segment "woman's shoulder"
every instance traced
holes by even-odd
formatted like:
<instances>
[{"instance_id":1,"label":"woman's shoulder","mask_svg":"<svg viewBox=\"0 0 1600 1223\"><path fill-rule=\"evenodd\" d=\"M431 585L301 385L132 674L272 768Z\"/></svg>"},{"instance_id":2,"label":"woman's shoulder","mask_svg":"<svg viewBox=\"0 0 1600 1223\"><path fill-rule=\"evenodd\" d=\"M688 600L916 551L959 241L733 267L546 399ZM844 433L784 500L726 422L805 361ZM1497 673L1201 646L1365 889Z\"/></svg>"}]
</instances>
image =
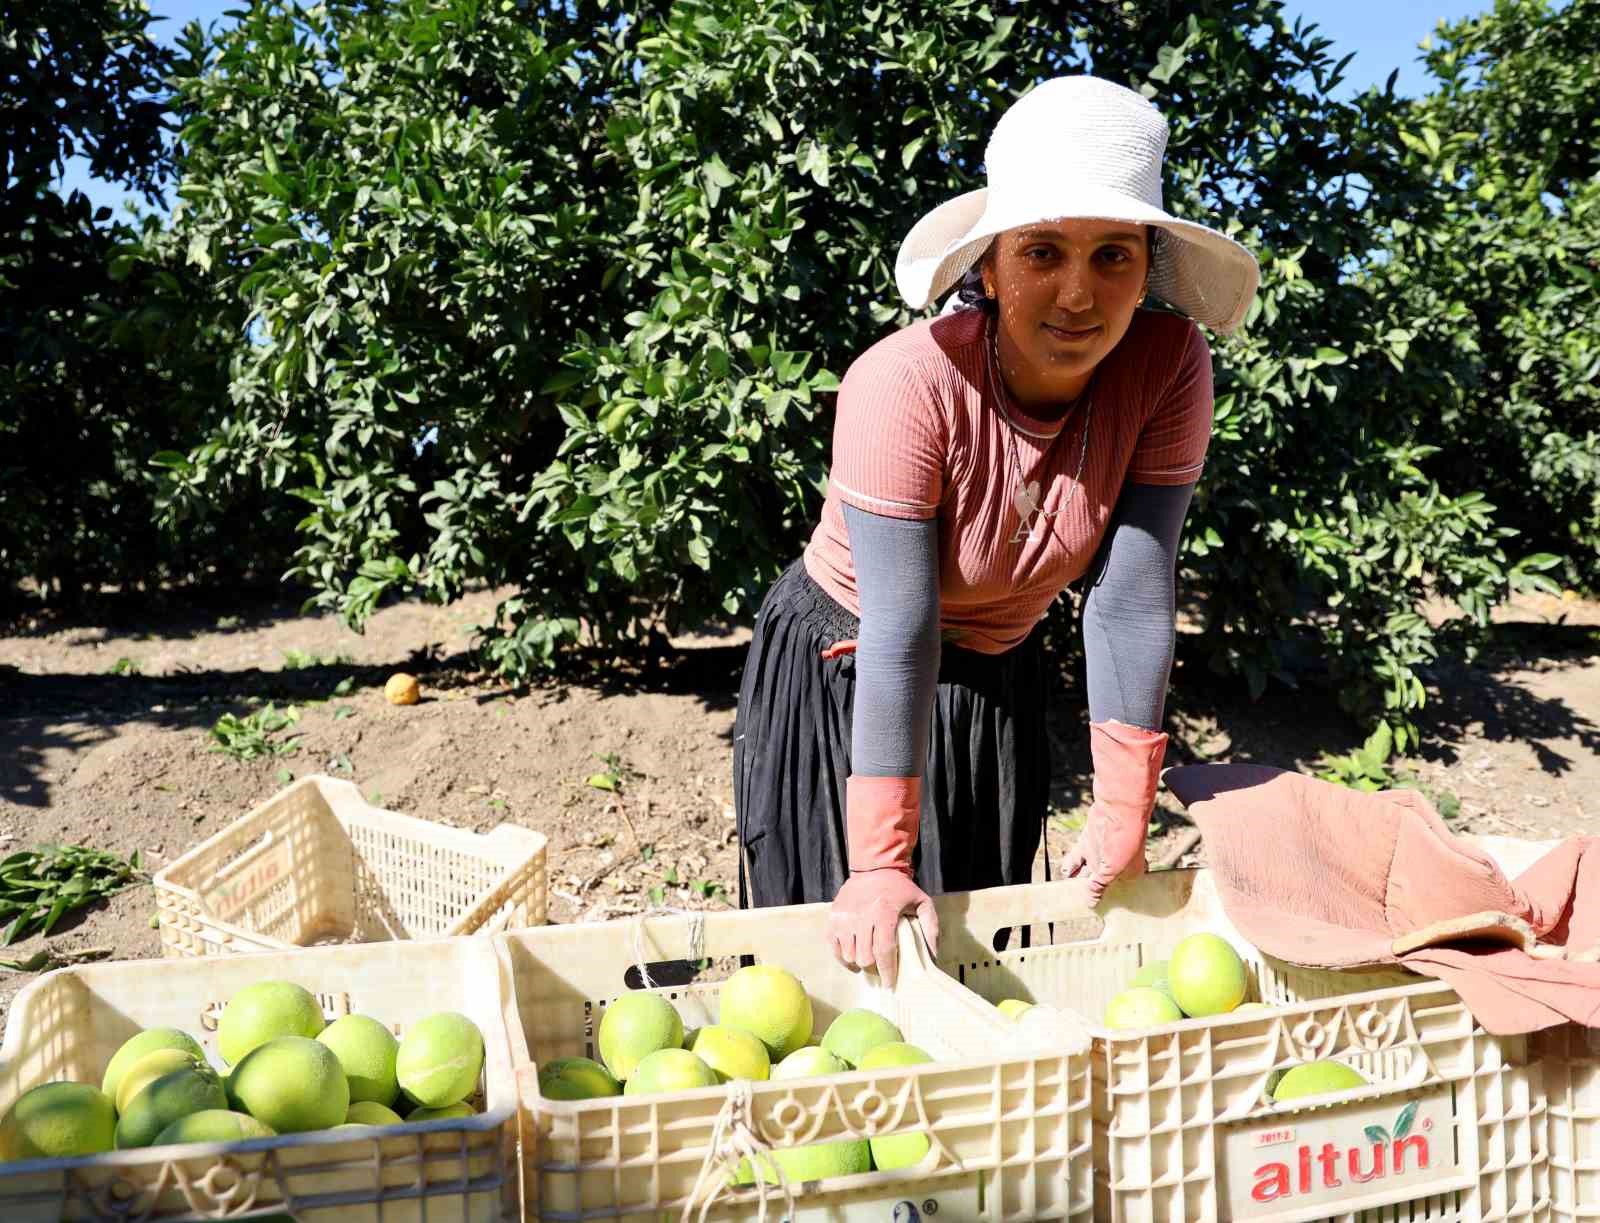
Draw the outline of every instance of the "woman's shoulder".
<instances>
[{"instance_id":1,"label":"woman's shoulder","mask_svg":"<svg viewBox=\"0 0 1600 1223\"><path fill-rule=\"evenodd\" d=\"M959 377L982 352L984 315L979 309L964 309L945 315L917 321L894 331L875 342L852 363L850 372L857 374L884 374L921 376L932 386L944 385L952 375Z\"/></svg>"},{"instance_id":2,"label":"woman's shoulder","mask_svg":"<svg viewBox=\"0 0 1600 1223\"><path fill-rule=\"evenodd\" d=\"M1187 316L1163 310L1140 309L1135 312L1128 336L1134 343L1126 346L1129 350L1138 349L1137 360L1142 363L1170 361L1174 368L1197 353L1209 353L1209 348L1201 328Z\"/></svg>"}]
</instances>

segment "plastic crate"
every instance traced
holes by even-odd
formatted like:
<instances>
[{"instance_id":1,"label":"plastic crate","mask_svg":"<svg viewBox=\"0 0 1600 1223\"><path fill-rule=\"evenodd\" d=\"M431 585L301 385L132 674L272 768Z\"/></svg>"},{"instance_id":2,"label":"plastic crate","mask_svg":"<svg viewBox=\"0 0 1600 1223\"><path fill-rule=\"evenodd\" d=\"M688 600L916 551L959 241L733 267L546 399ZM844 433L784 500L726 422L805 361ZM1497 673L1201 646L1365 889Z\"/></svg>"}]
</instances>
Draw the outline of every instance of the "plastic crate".
<instances>
[{"instance_id":1,"label":"plastic crate","mask_svg":"<svg viewBox=\"0 0 1600 1223\"><path fill-rule=\"evenodd\" d=\"M1553 1219L1561 1223L1600 1220L1600 1029L1567 1025L1542 1032L1536 1038L1548 1101L1548 1143Z\"/></svg>"},{"instance_id":2,"label":"plastic crate","mask_svg":"<svg viewBox=\"0 0 1600 1223\"><path fill-rule=\"evenodd\" d=\"M351 782L312 775L291 784L221 832L190 850L154 876L163 953L177 957L283 950L319 943L441 938L543 924L547 915L544 835L503 823L484 836L372 807Z\"/></svg>"},{"instance_id":3,"label":"plastic crate","mask_svg":"<svg viewBox=\"0 0 1600 1223\"><path fill-rule=\"evenodd\" d=\"M1077 1009L1096 1020L1141 964L1164 958L1184 935L1205 929L1229 938L1251 966L1259 997L1271 1010L1193 1020L1137 1032L1096 1030L1093 1061L1095 1218L1120 1223L1326 1219L1450 1223L1550 1219L1545 1087L1531 1038L1489 1036L1453 992L1437 981L1400 971L1345 972L1302 969L1262 955L1231 927L1205 871L1168 871L1118 885L1094 913L1079 882L1008 888L973 894L963 931L941 942L941 966L987 1000L1015 996ZM1299 1063L1324 1058L1347 1061L1368 1076L1368 1087L1276 1105L1266 1096L1269 1075ZM1029 926L1034 946L995 953L994 931Z\"/></svg>"},{"instance_id":4,"label":"plastic crate","mask_svg":"<svg viewBox=\"0 0 1600 1223\"><path fill-rule=\"evenodd\" d=\"M393 943L164 964L128 962L63 969L47 974L16 997L0 1052L0 1115L24 1090L59 1079L99 1083L106 1064L123 1041L143 1027L177 1026L199 1039L213 1065L225 1067L215 1047L216 1021L227 998L244 985L267 978L291 979L318 995L330 1019L346 1013L370 1014L398 1030L437 1010L458 1010L474 1020L485 1038L485 1067L477 1116L405 1129L386 1127L351 1139L349 1131L323 1131L229 1144L208 1143L130 1150L79 1158L0 1163L0 1218L7 1223L173 1223L177 1220L253 1217L291 1210L299 1223L493 1223L517 1217L515 1092L503 1017L499 962L488 939L456 939L418 944Z\"/></svg>"},{"instance_id":5,"label":"plastic crate","mask_svg":"<svg viewBox=\"0 0 1600 1223\"><path fill-rule=\"evenodd\" d=\"M930 1218L1003 1221L1088 1220L1091 1209L1088 1039L1063 1033L1057 1049L1044 1055L1022 1051L1010 1023L932 968L910 923L900 929L902 969L893 990L838 965L824 939L825 905L653 917L637 921L555 926L497 937L515 1011L506 1017L521 1102L526 1217L539 1220L700 1218L789 1220L793 1223ZM866 1005L892 1018L908 1039L938 1059L930 1064L804 1080L737 1084L669 1094L567 1102L544 1099L538 1089L537 1064L562 1056L597 1056L594 1034L607 1005L642 982L635 964L642 959L653 977L686 982L656 985L692 1027L715 1021L720 980L688 977L709 963L726 974L744 956L794 971L812 999L817 1035L840 1011ZM781 1189L725 1186L711 1150L720 1123L762 1148L902 1132L928 1133L930 1154L917 1168L828 1179L796 1187L794 1213L786 1214ZM960 921L957 907L945 903L940 921Z\"/></svg>"}]
</instances>

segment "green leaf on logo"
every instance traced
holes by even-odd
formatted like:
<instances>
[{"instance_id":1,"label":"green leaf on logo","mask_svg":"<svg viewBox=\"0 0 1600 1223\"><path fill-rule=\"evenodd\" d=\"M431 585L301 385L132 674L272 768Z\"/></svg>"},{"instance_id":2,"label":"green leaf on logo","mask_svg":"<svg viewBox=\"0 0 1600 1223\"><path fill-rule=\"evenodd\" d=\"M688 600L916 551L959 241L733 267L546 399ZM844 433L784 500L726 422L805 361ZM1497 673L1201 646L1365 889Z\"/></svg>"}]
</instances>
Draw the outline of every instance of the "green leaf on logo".
<instances>
[{"instance_id":1,"label":"green leaf on logo","mask_svg":"<svg viewBox=\"0 0 1600 1223\"><path fill-rule=\"evenodd\" d=\"M1397 1140L1405 1136L1411 1129L1418 1107L1418 1101L1412 1101L1405 1106L1398 1115L1394 1124L1393 1136Z\"/></svg>"},{"instance_id":2,"label":"green leaf on logo","mask_svg":"<svg viewBox=\"0 0 1600 1223\"><path fill-rule=\"evenodd\" d=\"M1390 1137L1383 1127L1376 1125L1369 1125L1364 1128L1364 1134L1371 1143L1382 1144L1389 1142Z\"/></svg>"}]
</instances>

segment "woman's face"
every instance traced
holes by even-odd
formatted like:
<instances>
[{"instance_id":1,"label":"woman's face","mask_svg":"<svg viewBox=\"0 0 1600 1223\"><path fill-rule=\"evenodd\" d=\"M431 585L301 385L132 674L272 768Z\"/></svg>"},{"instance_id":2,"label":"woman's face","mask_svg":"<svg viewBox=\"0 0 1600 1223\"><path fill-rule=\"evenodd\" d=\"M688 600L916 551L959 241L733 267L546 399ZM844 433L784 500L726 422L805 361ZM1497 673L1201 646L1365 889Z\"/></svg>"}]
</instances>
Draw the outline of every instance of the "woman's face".
<instances>
[{"instance_id":1,"label":"woman's face","mask_svg":"<svg viewBox=\"0 0 1600 1223\"><path fill-rule=\"evenodd\" d=\"M1035 409L1064 404L1082 394L1096 365L1107 356L1126 333L1145 287L1150 264L1148 231L1142 226L1103 220L1064 220L1039 223L1000 234L984 258L982 269L986 292L995 297L999 308L999 353L1002 373L1012 393L1023 407Z\"/></svg>"}]
</instances>

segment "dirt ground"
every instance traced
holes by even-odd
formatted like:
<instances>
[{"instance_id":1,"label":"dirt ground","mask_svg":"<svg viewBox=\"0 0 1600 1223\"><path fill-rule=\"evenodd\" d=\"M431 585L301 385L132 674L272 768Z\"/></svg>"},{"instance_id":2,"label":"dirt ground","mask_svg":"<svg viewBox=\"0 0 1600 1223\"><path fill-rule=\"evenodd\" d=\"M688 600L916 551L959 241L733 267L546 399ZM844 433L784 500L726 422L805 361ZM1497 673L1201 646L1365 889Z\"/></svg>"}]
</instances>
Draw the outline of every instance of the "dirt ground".
<instances>
[{"instance_id":1,"label":"dirt ground","mask_svg":"<svg viewBox=\"0 0 1600 1223\"><path fill-rule=\"evenodd\" d=\"M474 626L491 615L495 594L480 591L449 607L406 603L381 610L359 636L329 617L300 615L297 600L113 602L89 619L31 614L0 630L0 855L47 840L140 854L156 870L295 779L315 772L352 779L376 805L481 832L507 820L547 834L551 921L623 917L655 904L701 908L733 903L737 886L729 744L747 631L685 639L660 666L513 688L475 669L467 652ZM1463 831L1534 837L1600 830L1600 602L1530 595L1498 610L1493 650L1478 666L1441 668L1430 686L1424 754L1410 766ZM1311 769L1319 754L1355 747L1355 728L1314 697L1280 692L1253 704L1237 686L1210 678L1187 682L1182 645L1169 710L1169 763L1232 759ZM57 961L158 956L151 889L144 884L0 954L22 960L45 948ZM1079 699L1067 690L1051 716L1057 766L1048 843L1054 861L1064 855L1088 795L1089 765ZM299 722L271 738L296 744L291 752L246 762L215 751L211 727L226 713L243 716L265 701L296 706ZM1174 801L1163 794L1151 860L1171 854L1189 826ZM419 675L424 699L411 708L387 705L382 685L398 669ZM0 1020L30 974L0 971ZM612 777L614 791L588 784L596 773Z\"/></svg>"}]
</instances>

